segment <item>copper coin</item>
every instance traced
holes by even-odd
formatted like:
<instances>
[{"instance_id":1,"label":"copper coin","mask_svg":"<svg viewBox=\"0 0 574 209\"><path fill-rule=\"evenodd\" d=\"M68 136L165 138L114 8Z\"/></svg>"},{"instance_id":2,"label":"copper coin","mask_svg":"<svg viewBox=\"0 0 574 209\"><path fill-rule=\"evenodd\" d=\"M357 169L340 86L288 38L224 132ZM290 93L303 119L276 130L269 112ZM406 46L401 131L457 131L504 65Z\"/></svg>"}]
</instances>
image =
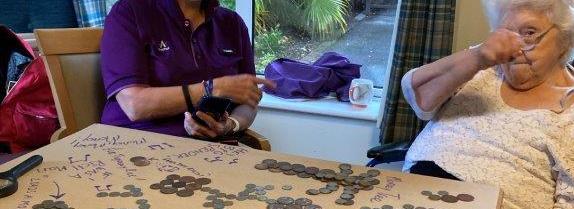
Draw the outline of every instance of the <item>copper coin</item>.
<instances>
[{"instance_id":1,"label":"copper coin","mask_svg":"<svg viewBox=\"0 0 574 209\"><path fill-rule=\"evenodd\" d=\"M147 166L150 165L150 161L148 160L137 160L139 161L135 161L134 164L135 165L139 167Z\"/></svg>"},{"instance_id":2,"label":"copper coin","mask_svg":"<svg viewBox=\"0 0 574 209\"><path fill-rule=\"evenodd\" d=\"M309 178L313 176L305 172L299 172L301 173L297 173L297 176L300 178Z\"/></svg>"},{"instance_id":3,"label":"copper coin","mask_svg":"<svg viewBox=\"0 0 574 209\"><path fill-rule=\"evenodd\" d=\"M292 170L286 170L288 171L284 171L282 172L286 175L291 175L289 176L295 175L299 174L298 173Z\"/></svg>"},{"instance_id":4,"label":"copper coin","mask_svg":"<svg viewBox=\"0 0 574 209\"><path fill-rule=\"evenodd\" d=\"M169 175L165 178L168 180L179 180L180 178L180 176L176 174L173 174Z\"/></svg>"},{"instance_id":5,"label":"copper coin","mask_svg":"<svg viewBox=\"0 0 574 209\"><path fill-rule=\"evenodd\" d=\"M140 156L136 156L129 159L131 160L129 161L134 162L142 160L148 160L144 157Z\"/></svg>"},{"instance_id":6,"label":"copper coin","mask_svg":"<svg viewBox=\"0 0 574 209\"><path fill-rule=\"evenodd\" d=\"M195 178L191 176L183 176L178 179L182 182L190 183L196 180L195 179Z\"/></svg>"},{"instance_id":7,"label":"copper coin","mask_svg":"<svg viewBox=\"0 0 574 209\"><path fill-rule=\"evenodd\" d=\"M300 164L293 164L292 166L292 170L299 173L304 172L305 172L306 168L304 165Z\"/></svg>"},{"instance_id":8,"label":"copper coin","mask_svg":"<svg viewBox=\"0 0 574 209\"><path fill-rule=\"evenodd\" d=\"M380 171L379 170L371 169L372 170L368 170L367 173L370 177L376 177L380 175Z\"/></svg>"},{"instance_id":9,"label":"copper coin","mask_svg":"<svg viewBox=\"0 0 574 209\"><path fill-rule=\"evenodd\" d=\"M177 192L177 189L175 188L164 188L160 189L160 192L164 194L173 194Z\"/></svg>"},{"instance_id":10,"label":"copper coin","mask_svg":"<svg viewBox=\"0 0 574 209\"><path fill-rule=\"evenodd\" d=\"M211 183L211 179L207 178L200 178L196 179L196 181L197 183L202 185L206 185Z\"/></svg>"},{"instance_id":11,"label":"copper coin","mask_svg":"<svg viewBox=\"0 0 574 209\"><path fill-rule=\"evenodd\" d=\"M277 161L273 159L266 159L261 162L264 164L268 164L266 165L273 164L277 163Z\"/></svg>"},{"instance_id":12,"label":"copper coin","mask_svg":"<svg viewBox=\"0 0 574 209\"><path fill-rule=\"evenodd\" d=\"M198 190L202 188L202 185L195 183L190 183L192 184L188 184L184 187L187 189L192 190Z\"/></svg>"},{"instance_id":13,"label":"copper coin","mask_svg":"<svg viewBox=\"0 0 574 209\"><path fill-rule=\"evenodd\" d=\"M283 170L276 168L272 168L268 170L271 172L276 173L284 172L283 171Z\"/></svg>"},{"instance_id":14,"label":"copper coin","mask_svg":"<svg viewBox=\"0 0 574 209\"><path fill-rule=\"evenodd\" d=\"M460 194L456 196L458 197L457 198L461 201L466 202L470 202L474 201L475 197L474 199L474 196L467 194Z\"/></svg>"},{"instance_id":15,"label":"copper coin","mask_svg":"<svg viewBox=\"0 0 574 209\"><path fill-rule=\"evenodd\" d=\"M258 164L254 166L256 167L255 168L258 170L267 170L269 168L267 164Z\"/></svg>"},{"instance_id":16,"label":"copper coin","mask_svg":"<svg viewBox=\"0 0 574 209\"><path fill-rule=\"evenodd\" d=\"M421 194L425 196L429 196L432 195L432 192L428 191L422 191Z\"/></svg>"},{"instance_id":17,"label":"copper coin","mask_svg":"<svg viewBox=\"0 0 574 209\"><path fill-rule=\"evenodd\" d=\"M319 172L319 168L315 167L306 167L305 171L307 174L314 175L318 173Z\"/></svg>"},{"instance_id":18,"label":"copper coin","mask_svg":"<svg viewBox=\"0 0 574 209\"><path fill-rule=\"evenodd\" d=\"M173 187L178 188L183 188L187 185L185 184L187 183L179 181L174 183L173 182Z\"/></svg>"},{"instance_id":19,"label":"copper coin","mask_svg":"<svg viewBox=\"0 0 574 209\"><path fill-rule=\"evenodd\" d=\"M441 198L442 201L449 203L454 203L458 202L458 198L456 196L448 195L443 195Z\"/></svg>"},{"instance_id":20,"label":"copper coin","mask_svg":"<svg viewBox=\"0 0 574 209\"><path fill-rule=\"evenodd\" d=\"M428 199L433 201L437 201L441 199L441 196L440 195L430 194L432 195L428 196Z\"/></svg>"},{"instance_id":21,"label":"copper coin","mask_svg":"<svg viewBox=\"0 0 574 209\"><path fill-rule=\"evenodd\" d=\"M178 191L176 193L177 196L182 197L189 197L194 195L194 194L193 190L189 190L185 189L184 190Z\"/></svg>"},{"instance_id":22,"label":"copper coin","mask_svg":"<svg viewBox=\"0 0 574 209\"><path fill-rule=\"evenodd\" d=\"M339 168L342 170L351 170L352 168L353 167L349 164L343 163L339 165Z\"/></svg>"}]
</instances>

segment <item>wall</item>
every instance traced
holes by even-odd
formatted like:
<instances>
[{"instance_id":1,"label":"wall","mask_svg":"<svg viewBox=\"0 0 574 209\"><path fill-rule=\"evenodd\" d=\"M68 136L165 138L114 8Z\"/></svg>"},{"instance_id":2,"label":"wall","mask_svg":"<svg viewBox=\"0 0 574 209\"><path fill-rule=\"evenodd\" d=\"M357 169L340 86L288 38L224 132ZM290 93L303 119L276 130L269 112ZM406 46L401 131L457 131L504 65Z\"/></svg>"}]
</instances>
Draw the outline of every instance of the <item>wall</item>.
<instances>
[{"instance_id":1,"label":"wall","mask_svg":"<svg viewBox=\"0 0 574 209\"><path fill-rule=\"evenodd\" d=\"M487 20L483 12L482 5L480 0L457 0L454 32L453 47L453 53L481 43L488 35L490 30Z\"/></svg>"},{"instance_id":2,"label":"wall","mask_svg":"<svg viewBox=\"0 0 574 209\"><path fill-rule=\"evenodd\" d=\"M376 121L355 119L324 115L281 110L269 108L261 108L253 125L252 129L269 138L273 152L277 152L304 156L348 163L363 165L367 163L366 153L368 149L378 145L379 130L376 126Z\"/></svg>"}]
</instances>

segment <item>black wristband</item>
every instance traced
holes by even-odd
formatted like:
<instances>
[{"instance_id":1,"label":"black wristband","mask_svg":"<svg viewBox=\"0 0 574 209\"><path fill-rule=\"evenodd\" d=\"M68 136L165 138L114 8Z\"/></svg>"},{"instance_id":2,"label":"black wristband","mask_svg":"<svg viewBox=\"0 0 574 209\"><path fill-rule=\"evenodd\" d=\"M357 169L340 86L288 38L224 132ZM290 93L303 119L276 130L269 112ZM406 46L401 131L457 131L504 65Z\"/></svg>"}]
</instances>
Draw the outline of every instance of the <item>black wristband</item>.
<instances>
[{"instance_id":1,"label":"black wristband","mask_svg":"<svg viewBox=\"0 0 574 209\"><path fill-rule=\"evenodd\" d=\"M188 112L193 114L195 111L195 109L192 102L191 96L189 92L188 85L182 85L182 89L183 93L186 103Z\"/></svg>"}]
</instances>

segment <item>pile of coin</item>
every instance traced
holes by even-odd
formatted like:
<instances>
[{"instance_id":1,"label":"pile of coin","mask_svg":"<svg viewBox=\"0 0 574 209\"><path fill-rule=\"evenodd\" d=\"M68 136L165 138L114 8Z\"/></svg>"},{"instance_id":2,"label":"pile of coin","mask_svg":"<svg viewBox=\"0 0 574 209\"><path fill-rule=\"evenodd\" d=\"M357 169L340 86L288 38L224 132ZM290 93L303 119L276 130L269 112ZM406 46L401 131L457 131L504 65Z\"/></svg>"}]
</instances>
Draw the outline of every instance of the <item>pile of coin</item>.
<instances>
[{"instance_id":1,"label":"pile of coin","mask_svg":"<svg viewBox=\"0 0 574 209\"><path fill-rule=\"evenodd\" d=\"M280 197L273 203L268 203L267 209L322 209L322 207L317 205L313 204L312 200L311 200L307 198L300 198L296 199L289 197Z\"/></svg>"},{"instance_id":2,"label":"pile of coin","mask_svg":"<svg viewBox=\"0 0 574 209\"><path fill-rule=\"evenodd\" d=\"M46 200L38 204L34 205L33 204L32 209L75 209L71 207L70 207L63 201L58 201Z\"/></svg>"},{"instance_id":3,"label":"pile of coin","mask_svg":"<svg viewBox=\"0 0 574 209\"><path fill-rule=\"evenodd\" d=\"M137 206L138 204L138 209L150 209L151 207L151 206L148 202L148 200L144 199L140 199L136 201Z\"/></svg>"},{"instance_id":4,"label":"pile of coin","mask_svg":"<svg viewBox=\"0 0 574 209\"><path fill-rule=\"evenodd\" d=\"M437 194L432 193L434 192L428 191L422 191L421 194L428 197L428 199L432 200L433 201L440 201L438 200L448 203L455 203L459 201L466 202L471 202L475 200L474 196L467 194L459 194L455 196L450 194L446 191L438 191Z\"/></svg>"},{"instance_id":5,"label":"pile of coin","mask_svg":"<svg viewBox=\"0 0 574 209\"><path fill-rule=\"evenodd\" d=\"M141 167L150 165L150 161L145 157L140 156L136 156L131 158L130 157L130 161L136 166Z\"/></svg>"},{"instance_id":6,"label":"pile of coin","mask_svg":"<svg viewBox=\"0 0 574 209\"><path fill-rule=\"evenodd\" d=\"M191 176L182 176L175 174L167 175L166 178L157 183L150 185L150 188L154 190L159 190L163 194L175 194L180 197L189 197L194 195L194 191L201 190L203 186L207 185L211 183L211 179L207 178L195 178Z\"/></svg>"},{"instance_id":7,"label":"pile of coin","mask_svg":"<svg viewBox=\"0 0 574 209\"><path fill-rule=\"evenodd\" d=\"M237 195L233 194L227 194L222 192L218 189L208 187L204 187L199 191L205 192L209 194L206 198L207 202L204 202L203 207L221 209L226 207L227 206L231 206L233 205L233 201L231 201L237 199Z\"/></svg>"},{"instance_id":8,"label":"pile of coin","mask_svg":"<svg viewBox=\"0 0 574 209\"><path fill-rule=\"evenodd\" d=\"M267 170L274 173L282 173L286 175L295 175L301 178L312 178L327 183L325 187L317 189L308 189L305 194L312 195L329 194L338 190L343 186L343 192L335 202L336 204L343 205L353 205L355 196L360 190L368 191L372 189L381 182L377 178L380 174L379 170L372 169L358 175L352 175L354 172L350 164L339 164L339 172L329 169L320 169L316 167L309 167L299 164L293 164L286 162L279 162L273 159L264 159L260 164L255 165L255 169L262 170Z\"/></svg>"},{"instance_id":9,"label":"pile of coin","mask_svg":"<svg viewBox=\"0 0 574 209\"><path fill-rule=\"evenodd\" d=\"M117 192L119 191L111 192L100 192L95 195L100 198L107 197L142 197L143 195L142 189L137 187L133 185L126 185L122 188L128 191L122 192Z\"/></svg>"},{"instance_id":10,"label":"pile of coin","mask_svg":"<svg viewBox=\"0 0 574 209\"><path fill-rule=\"evenodd\" d=\"M361 207L360 209L394 209L394 207L389 205L384 205L380 208L373 208L366 206ZM421 207L416 208L419 209L425 209L427 208ZM404 207L402 208L404 209Z\"/></svg>"}]
</instances>

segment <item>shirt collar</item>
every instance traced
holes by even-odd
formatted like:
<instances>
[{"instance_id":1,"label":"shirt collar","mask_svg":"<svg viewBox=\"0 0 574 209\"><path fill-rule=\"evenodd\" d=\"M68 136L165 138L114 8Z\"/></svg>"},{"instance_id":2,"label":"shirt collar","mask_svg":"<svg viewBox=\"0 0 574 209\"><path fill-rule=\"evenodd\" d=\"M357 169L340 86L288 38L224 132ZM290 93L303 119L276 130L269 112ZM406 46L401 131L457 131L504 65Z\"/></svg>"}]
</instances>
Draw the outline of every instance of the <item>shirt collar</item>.
<instances>
[{"instance_id":1,"label":"shirt collar","mask_svg":"<svg viewBox=\"0 0 574 209\"><path fill-rule=\"evenodd\" d=\"M160 0L160 4L167 12L173 20L177 22L181 22L185 21L185 17L184 17L183 13L179 7L177 0ZM206 17L205 22L207 22L212 19L212 17L216 10L219 5L219 1L217 0L210 0L208 8L205 12Z\"/></svg>"}]
</instances>

